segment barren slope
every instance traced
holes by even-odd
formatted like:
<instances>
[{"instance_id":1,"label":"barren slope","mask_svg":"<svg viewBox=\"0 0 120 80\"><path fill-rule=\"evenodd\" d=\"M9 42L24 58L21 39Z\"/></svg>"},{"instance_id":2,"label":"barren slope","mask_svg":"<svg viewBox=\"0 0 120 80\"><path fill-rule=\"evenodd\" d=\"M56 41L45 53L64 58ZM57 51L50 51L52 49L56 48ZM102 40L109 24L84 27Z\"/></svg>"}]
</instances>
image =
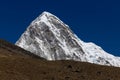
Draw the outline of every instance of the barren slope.
<instances>
[{"instance_id":1,"label":"barren slope","mask_svg":"<svg viewBox=\"0 0 120 80\"><path fill-rule=\"evenodd\" d=\"M30 56L26 54L23 50L15 46L10 44L6 46L6 45L2 44L7 42L1 41L0 41L0 80L120 80L120 75L119 77L120 72L120 68L110 67L106 66L102 66L93 64L80 62L72 61L48 61L41 59L37 59L39 58L30 55ZM20 53L21 51L21 55ZM13 47L10 47L11 46Z\"/></svg>"}]
</instances>

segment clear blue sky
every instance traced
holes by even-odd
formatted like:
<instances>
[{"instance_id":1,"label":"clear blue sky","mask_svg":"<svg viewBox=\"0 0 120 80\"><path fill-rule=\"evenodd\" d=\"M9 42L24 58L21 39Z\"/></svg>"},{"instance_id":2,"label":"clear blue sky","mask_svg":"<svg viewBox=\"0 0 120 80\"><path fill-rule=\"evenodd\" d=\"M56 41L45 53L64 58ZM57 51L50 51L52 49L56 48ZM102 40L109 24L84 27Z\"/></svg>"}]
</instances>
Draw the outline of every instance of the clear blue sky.
<instances>
[{"instance_id":1,"label":"clear blue sky","mask_svg":"<svg viewBox=\"0 0 120 80\"><path fill-rule=\"evenodd\" d=\"M72 30L78 35L78 37L87 42L93 42L100 46L106 51L115 55L120 56L120 2L115 0L18 0L1 0L0 3L0 38L4 39L10 42L15 43L23 32L24 32L27 27L31 22L33 20L44 11L47 11L52 13L57 16L64 22L69 25Z\"/></svg>"}]
</instances>

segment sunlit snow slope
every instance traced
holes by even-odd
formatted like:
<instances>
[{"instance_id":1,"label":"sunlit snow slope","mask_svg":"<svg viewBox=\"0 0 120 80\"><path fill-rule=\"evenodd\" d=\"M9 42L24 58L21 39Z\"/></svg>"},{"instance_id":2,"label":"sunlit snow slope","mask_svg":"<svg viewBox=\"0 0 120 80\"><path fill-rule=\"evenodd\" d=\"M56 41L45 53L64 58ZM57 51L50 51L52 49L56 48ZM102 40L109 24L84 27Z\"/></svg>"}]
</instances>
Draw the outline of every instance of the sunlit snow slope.
<instances>
[{"instance_id":1,"label":"sunlit snow slope","mask_svg":"<svg viewBox=\"0 0 120 80\"><path fill-rule=\"evenodd\" d=\"M35 54L48 60L69 60L82 61L87 62L104 65L115 66L120 67L120 58L107 53L102 48L98 46L93 43L88 43L84 42L77 37L70 29L68 25L64 24L61 20L52 14L48 12L43 12L41 15L34 20L16 43L16 45L17 45L25 49L26 50L30 51Z\"/></svg>"}]
</instances>

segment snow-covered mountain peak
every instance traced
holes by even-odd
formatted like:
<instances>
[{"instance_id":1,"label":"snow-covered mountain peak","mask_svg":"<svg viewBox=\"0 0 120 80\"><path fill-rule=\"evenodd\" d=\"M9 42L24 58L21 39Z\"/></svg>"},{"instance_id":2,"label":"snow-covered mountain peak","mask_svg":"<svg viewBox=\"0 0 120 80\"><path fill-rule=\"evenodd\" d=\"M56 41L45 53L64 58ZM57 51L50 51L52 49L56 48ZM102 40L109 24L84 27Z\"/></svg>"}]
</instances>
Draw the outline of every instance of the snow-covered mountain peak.
<instances>
[{"instance_id":1,"label":"snow-covered mountain peak","mask_svg":"<svg viewBox=\"0 0 120 80\"><path fill-rule=\"evenodd\" d=\"M38 18L42 18L46 17L55 16L49 12L45 11L43 13L38 16Z\"/></svg>"},{"instance_id":2,"label":"snow-covered mountain peak","mask_svg":"<svg viewBox=\"0 0 120 80\"><path fill-rule=\"evenodd\" d=\"M17 45L25 49L26 50L30 51L35 54L48 60L72 60L88 62L98 64L104 65L108 65L120 67L120 58L118 57L116 57L106 52L100 47L96 45L93 43L87 43L79 39L72 31L69 27L69 26L62 22L59 18L48 12L43 12L41 15L34 20L16 43L16 45Z\"/></svg>"},{"instance_id":3,"label":"snow-covered mountain peak","mask_svg":"<svg viewBox=\"0 0 120 80\"><path fill-rule=\"evenodd\" d=\"M68 27L69 27L69 26L65 24L56 16L49 12L45 11L40 15L30 24L35 25L37 24L35 23L39 24L39 22L43 22L49 26L50 28L50 24L48 24L54 21L59 24L64 25ZM57 26L55 27L59 27L61 26Z\"/></svg>"},{"instance_id":4,"label":"snow-covered mountain peak","mask_svg":"<svg viewBox=\"0 0 120 80\"><path fill-rule=\"evenodd\" d=\"M32 24L33 25L37 23L37 25L40 21L44 22L47 22L49 17L50 15L51 17L51 14L45 11L46 12L44 12L33 21Z\"/></svg>"},{"instance_id":5,"label":"snow-covered mountain peak","mask_svg":"<svg viewBox=\"0 0 120 80\"><path fill-rule=\"evenodd\" d=\"M49 22L50 24L50 20L54 18L55 19L58 21L59 21L59 18L58 18L52 14L46 11L45 11L35 19L31 24L34 25L38 24L38 26L40 22L41 23L42 22L47 24L47 26ZM49 26L50 26L50 25L49 24Z\"/></svg>"},{"instance_id":6,"label":"snow-covered mountain peak","mask_svg":"<svg viewBox=\"0 0 120 80\"><path fill-rule=\"evenodd\" d=\"M51 16L55 16L49 12L45 11L41 14L44 15Z\"/></svg>"}]
</instances>

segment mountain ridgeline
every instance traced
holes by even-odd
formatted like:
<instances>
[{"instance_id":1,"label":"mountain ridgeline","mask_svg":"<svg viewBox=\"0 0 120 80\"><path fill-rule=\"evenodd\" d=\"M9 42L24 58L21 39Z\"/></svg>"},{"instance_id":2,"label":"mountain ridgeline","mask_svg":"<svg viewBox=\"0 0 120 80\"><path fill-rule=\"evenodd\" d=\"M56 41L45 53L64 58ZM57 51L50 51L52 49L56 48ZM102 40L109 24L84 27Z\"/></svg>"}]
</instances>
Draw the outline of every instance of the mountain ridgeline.
<instances>
[{"instance_id":1,"label":"mountain ridgeline","mask_svg":"<svg viewBox=\"0 0 120 80\"><path fill-rule=\"evenodd\" d=\"M69 27L69 26L62 22L59 18L48 12L44 12L32 22L27 29L21 36L20 38L16 43L16 45L22 48L23 48L28 51L32 52L34 54L44 58L48 60L73 60L77 61L88 62L103 65L113 66L120 67L120 58L118 57L116 57L106 52L100 47L95 44L90 42L88 43L85 42L78 38L72 31Z\"/></svg>"}]
</instances>

